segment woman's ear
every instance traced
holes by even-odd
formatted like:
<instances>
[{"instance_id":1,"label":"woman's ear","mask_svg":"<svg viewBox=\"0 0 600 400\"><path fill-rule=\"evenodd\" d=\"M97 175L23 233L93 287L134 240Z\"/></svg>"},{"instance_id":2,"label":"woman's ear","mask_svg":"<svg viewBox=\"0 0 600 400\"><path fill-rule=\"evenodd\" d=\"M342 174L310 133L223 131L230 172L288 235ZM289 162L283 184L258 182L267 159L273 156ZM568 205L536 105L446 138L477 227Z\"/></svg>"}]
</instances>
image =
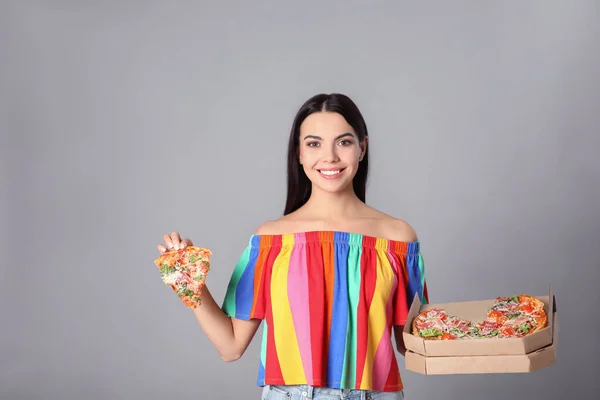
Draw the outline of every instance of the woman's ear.
<instances>
[{"instance_id":1,"label":"woman's ear","mask_svg":"<svg viewBox=\"0 0 600 400\"><path fill-rule=\"evenodd\" d=\"M368 142L368 137L365 137L361 143L360 142L361 154L359 158L359 161L362 161L363 158L366 153Z\"/></svg>"}]
</instances>

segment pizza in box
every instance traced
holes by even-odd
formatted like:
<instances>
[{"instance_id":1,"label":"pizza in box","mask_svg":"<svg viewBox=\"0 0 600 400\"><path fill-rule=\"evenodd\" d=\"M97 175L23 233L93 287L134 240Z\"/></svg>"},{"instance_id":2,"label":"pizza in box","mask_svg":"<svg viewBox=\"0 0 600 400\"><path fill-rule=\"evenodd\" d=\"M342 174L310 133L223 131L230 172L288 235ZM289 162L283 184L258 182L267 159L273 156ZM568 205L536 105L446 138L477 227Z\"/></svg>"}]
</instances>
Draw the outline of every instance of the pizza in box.
<instances>
[{"instance_id":1,"label":"pizza in box","mask_svg":"<svg viewBox=\"0 0 600 400\"><path fill-rule=\"evenodd\" d=\"M184 249L166 252L156 259L155 263L160 270L161 278L165 284L169 286L176 292L178 296L188 308L196 308L200 305L202 291L205 285L206 277L210 269L210 258L212 254L210 250L195 246L189 246Z\"/></svg>"},{"instance_id":2,"label":"pizza in box","mask_svg":"<svg viewBox=\"0 0 600 400\"><path fill-rule=\"evenodd\" d=\"M432 308L421 312L412 320L412 334L427 340L446 340L492 338L520 338L533 333L547 326L547 316L544 310L544 303L535 297L524 294L519 296L501 297L496 298L492 306L488 311L486 319L482 321L472 321L459 318L440 308Z\"/></svg>"}]
</instances>

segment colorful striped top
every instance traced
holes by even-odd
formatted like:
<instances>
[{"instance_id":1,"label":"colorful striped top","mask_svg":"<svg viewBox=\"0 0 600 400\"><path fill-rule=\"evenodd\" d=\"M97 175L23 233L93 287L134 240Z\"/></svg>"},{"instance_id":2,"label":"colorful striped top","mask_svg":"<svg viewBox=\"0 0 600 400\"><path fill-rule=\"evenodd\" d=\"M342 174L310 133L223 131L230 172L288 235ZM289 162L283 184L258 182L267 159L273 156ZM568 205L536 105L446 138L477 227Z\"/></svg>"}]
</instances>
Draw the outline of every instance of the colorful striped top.
<instances>
[{"instance_id":1,"label":"colorful striped top","mask_svg":"<svg viewBox=\"0 0 600 400\"><path fill-rule=\"evenodd\" d=\"M267 384L278 385L306 384L318 387L388 391L397 391L403 388L394 350L392 326L405 324L410 303L416 292L424 304L428 301L423 261L418 242L402 242L344 232L316 231L275 235L253 235L235 267L228 286L222 308L227 315L240 319L264 319L262 343L257 384L262 387Z\"/></svg>"}]
</instances>

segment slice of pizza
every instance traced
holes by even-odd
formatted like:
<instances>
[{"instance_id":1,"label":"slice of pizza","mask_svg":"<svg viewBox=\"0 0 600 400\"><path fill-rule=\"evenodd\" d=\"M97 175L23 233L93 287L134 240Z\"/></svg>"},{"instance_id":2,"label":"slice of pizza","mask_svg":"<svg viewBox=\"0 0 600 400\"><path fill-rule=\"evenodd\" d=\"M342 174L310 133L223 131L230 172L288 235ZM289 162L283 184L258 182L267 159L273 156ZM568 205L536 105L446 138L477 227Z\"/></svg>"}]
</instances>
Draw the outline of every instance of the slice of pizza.
<instances>
[{"instance_id":1,"label":"slice of pizza","mask_svg":"<svg viewBox=\"0 0 600 400\"><path fill-rule=\"evenodd\" d=\"M544 303L540 300L533 296L523 294L518 296L502 297L497 298L487 316L487 320L502 325L504 329L500 333L499 337L521 337L534 332L543 328L547 325L547 316L544 310Z\"/></svg>"},{"instance_id":2,"label":"slice of pizza","mask_svg":"<svg viewBox=\"0 0 600 400\"><path fill-rule=\"evenodd\" d=\"M444 320L448 318L448 313L442 309L436 308L431 308L421 312L413 319L412 326L412 331L414 335L421 337L427 340L436 340L441 338L447 331Z\"/></svg>"},{"instance_id":3,"label":"slice of pizza","mask_svg":"<svg viewBox=\"0 0 600 400\"><path fill-rule=\"evenodd\" d=\"M427 340L454 340L463 338L467 335L471 328L471 322L466 320L461 319L439 308L431 308L420 313L413 319L412 326L412 333Z\"/></svg>"},{"instance_id":4,"label":"slice of pizza","mask_svg":"<svg viewBox=\"0 0 600 400\"><path fill-rule=\"evenodd\" d=\"M189 246L184 249L164 253L154 261L160 271L161 278L165 284L169 286L176 292L178 296L188 308L196 308L200 305L201 301L200 297L205 284L206 277L210 269L210 259L212 252L207 249L195 246Z\"/></svg>"}]
</instances>

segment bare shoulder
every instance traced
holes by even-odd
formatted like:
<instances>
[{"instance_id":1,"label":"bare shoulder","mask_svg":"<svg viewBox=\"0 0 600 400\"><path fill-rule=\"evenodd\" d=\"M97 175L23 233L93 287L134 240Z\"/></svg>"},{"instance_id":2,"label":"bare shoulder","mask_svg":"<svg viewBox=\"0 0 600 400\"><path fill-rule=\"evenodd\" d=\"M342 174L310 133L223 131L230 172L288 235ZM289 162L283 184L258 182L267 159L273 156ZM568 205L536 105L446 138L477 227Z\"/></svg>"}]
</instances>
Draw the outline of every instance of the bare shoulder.
<instances>
[{"instance_id":1,"label":"bare shoulder","mask_svg":"<svg viewBox=\"0 0 600 400\"><path fill-rule=\"evenodd\" d=\"M378 228L382 231L382 236L395 241L411 242L418 241L418 236L415 229L405 220L391 216L375 209L370 209L377 221Z\"/></svg>"},{"instance_id":2,"label":"bare shoulder","mask_svg":"<svg viewBox=\"0 0 600 400\"><path fill-rule=\"evenodd\" d=\"M260 225L255 231L255 235L277 235L287 233L292 231L292 221L285 216L284 217L274 220L267 221Z\"/></svg>"},{"instance_id":3,"label":"bare shoulder","mask_svg":"<svg viewBox=\"0 0 600 400\"><path fill-rule=\"evenodd\" d=\"M277 229L278 225L276 220L270 220L272 221L267 221L258 226L254 233L256 235L265 235L274 234L274 233Z\"/></svg>"},{"instance_id":4,"label":"bare shoulder","mask_svg":"<svg viewBox=\"0 0 600 400\"><path fill-rule=\"evenodd\" d=\"M410 242L418 241L418 236L415 230L409 223L404 220L392 217L385 220L385 229L387 232L386 238L387 236L389 239L397 241Z\"/></svg>"}]
</instances>

